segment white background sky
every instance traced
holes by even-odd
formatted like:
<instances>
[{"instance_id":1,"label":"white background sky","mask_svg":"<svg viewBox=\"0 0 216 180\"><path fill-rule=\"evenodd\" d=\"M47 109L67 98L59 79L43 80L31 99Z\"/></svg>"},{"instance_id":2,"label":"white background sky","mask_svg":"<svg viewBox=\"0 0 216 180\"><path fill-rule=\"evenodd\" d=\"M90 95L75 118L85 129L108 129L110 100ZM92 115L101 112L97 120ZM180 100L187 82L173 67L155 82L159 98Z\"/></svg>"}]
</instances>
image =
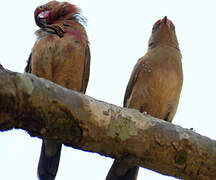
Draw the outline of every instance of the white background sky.
<instances>
[{"instance_id":1,"label":"white background sky","mask_svg":"<svg viewBox=\"0 0 216 180\"><path fill-rule=\"evenodd\" d=\"M173 122L186 128L194 128L196 132L216 140L215 123L216 77L216 13L215 9L216 5L216 0L190 0L174 1L176 0L151 1L135 0L131 1L127 0L113 0L105 1L93 0L89 1L85 0L75 0L69 2L77 5L83 10L83 14L88 20L87 32L89 37L91 52L92 56L91 61L91 71L89 85L87 89L87 95L116 105L122 106L125 89L132 70L137 60L145 54L152 27L156 20L163 18L166 15L172 20L176 27L176 31L180 46L183 58L184 83L178 110ZM34 42L34 31L38 29L34 22L33 13L36 7L47 2L40 0L35 1L31 0L24 0L20 1L2 1L0 15L1 19L0 38L0 60L5 68L22 73ZM27 133L22 130L13 130L6 132L0 132L0 159L1 179L8 180L32 180L37 179L36 172L41 146L41 140L37 138L31 138ZM104 180L113 160L94 153L85 152L64 146L62 152L59 170L56 180L66 180L70 179L83 180ZM166 180L175 179L155 173L142 168L139 172L138 180L146 179L153 180Z\"/></svg>"}]
</instances>

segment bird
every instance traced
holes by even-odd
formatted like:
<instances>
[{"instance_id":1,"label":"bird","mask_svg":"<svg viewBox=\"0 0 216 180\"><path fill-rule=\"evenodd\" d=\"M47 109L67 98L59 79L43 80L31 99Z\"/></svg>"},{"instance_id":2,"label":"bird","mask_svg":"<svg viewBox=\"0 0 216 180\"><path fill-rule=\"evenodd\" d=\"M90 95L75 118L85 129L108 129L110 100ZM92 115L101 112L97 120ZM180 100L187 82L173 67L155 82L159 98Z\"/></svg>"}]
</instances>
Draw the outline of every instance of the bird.
<instances>
[{"instance_id":1,"label":"bird","mask_svg":"<svg viewBox=\"0 0 216 180\"><path fill-rule=\"evenodd\" d=\"M125 107L139 110L142 113L146 113L152 116L168 122L172 122L177 109L182 88L183 83L182 56L179 47L174 25L172 21L165 16L164 18L159 20L155 22L152 29L152 33L149 40L147 53L137 61L135 65L128 83L126 88L123 105ZM137 165L133 165L129 164L123 160L115 160L106 177L106 180L136 180L137 178L139 168Z\"/></svg>"},{"instance_id":2,"label":"bird","mask_svg":"<svg viewBox=\"0 0 216 180\"><path fill-rule=\"evenodd\" d=\"M36 40L29 57L25 68L25 72L31 73L37 76L51 81L66 88L80 92L85 94L88 83L90 71L90 51L88 37L84 26L86 21L86 20L80 13L80 9L76 6L67 2L51 1L43 5L39 6L35 9L34 16L36 24L39 28L35 33L36 37ZM43 139L37 174L40 180L54 180L58 169L60 158L62 144L58 143L53 140L43 138Z\"/></svg>"}]
</instances>

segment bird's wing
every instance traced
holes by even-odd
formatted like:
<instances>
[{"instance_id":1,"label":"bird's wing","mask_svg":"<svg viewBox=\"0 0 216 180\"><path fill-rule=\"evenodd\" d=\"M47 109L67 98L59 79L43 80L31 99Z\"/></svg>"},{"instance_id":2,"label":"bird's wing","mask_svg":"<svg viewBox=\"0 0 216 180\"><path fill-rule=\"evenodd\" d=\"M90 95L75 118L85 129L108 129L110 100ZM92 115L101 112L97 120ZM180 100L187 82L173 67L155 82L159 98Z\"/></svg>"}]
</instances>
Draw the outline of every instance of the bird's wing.
<instances>
[{"instance_id":1,"label":"bird's wing","mask_svg":"<svg viewBox=\"0 0 216 180\"><path fill-rule=\"evenodd\" d=\"M89 79L90 69L90 58L91 60L90 49L88 45L86 46L85 55L85 60L84 65L83 78L81 90L81 92L85 93L86 91Z\"/></svg>"},{"instance_id":2,"label":"bird's wing","mask_svg":"<svg viewBox=\"0 0 216 180\"><path fill-rule=\"evenodd\" d=\"M27 64L24 70L24 72L32 73L31 72L31 62L32 54L31 52L27 61Z\"/></svg>"},{"instance_id":3,"label":"bird's wing","mask_svg":"<svg viewBox=\"0 0 216 180\"><path fill-rule=\"evenodd\" d=\"M126 89L124 99L123 106L126 107L126 104L128 100L129 99L133 89L134 85L136 82L139 74L141 70L142 65L141 67L140 63L141 65L141 60L138 60L138 61L133 70L129 81Z\"/></svg>"}]
</instances>

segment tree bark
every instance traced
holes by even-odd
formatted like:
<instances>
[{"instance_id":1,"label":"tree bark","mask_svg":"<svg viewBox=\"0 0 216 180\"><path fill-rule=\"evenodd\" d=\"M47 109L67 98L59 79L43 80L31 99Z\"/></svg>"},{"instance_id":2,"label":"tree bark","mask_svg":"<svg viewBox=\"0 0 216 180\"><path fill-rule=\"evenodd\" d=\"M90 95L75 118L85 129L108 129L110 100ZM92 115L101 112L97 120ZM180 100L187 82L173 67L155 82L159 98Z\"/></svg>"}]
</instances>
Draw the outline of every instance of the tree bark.
<instances>
[{"instance_id":1,"label":"tree bark","mask_svg":"<svg viewBox=\"0 0 216 180\"><path fill-rule=\"evenodd\" d=\"M136 110L123 108L97 100L80 93L66 89L49 81L30 74L23 74L11 72L0 68L0 130L3 131L14 128L25 129L31 136L44 137L42 138L52 139L71 147L91 152L96 152L102 155L124 160L128 163L138 165L166 175L184 179L208 180L212 180L216 178L216 141L198 134L190 130L141 113Z\"/></svg>"}]
</instances>

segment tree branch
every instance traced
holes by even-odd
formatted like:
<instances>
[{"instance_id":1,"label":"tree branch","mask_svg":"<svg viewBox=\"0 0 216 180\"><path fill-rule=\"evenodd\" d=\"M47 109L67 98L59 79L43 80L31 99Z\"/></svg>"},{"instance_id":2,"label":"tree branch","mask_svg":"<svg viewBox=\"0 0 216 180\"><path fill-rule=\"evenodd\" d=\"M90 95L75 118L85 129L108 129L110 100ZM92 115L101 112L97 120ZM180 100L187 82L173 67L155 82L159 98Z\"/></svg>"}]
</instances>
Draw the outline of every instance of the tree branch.
<instances>
[{"instance_id":1,"label":"tree branch","mask_svg":"<svg viewBox=\"0 0 216 180\"><path fill-rule=\"evenodd\" d=\"M66 89L51 82L30 74L23 74L11 72L0 68L0 131L16 128L27 130L31 136L44 137L55 140L69 146L91 152L96 152L102 155L113 157L117 159L125 159L126 162L139 165L145 168L151 169L160 173L175 177L186 179L209 180L215 179L216 175L216 141L198 134L192 131L170 123L157 119L145 114L140 113L136 110L123 108L97 100L80 93Z\"/></svg>"}]
</instances>

